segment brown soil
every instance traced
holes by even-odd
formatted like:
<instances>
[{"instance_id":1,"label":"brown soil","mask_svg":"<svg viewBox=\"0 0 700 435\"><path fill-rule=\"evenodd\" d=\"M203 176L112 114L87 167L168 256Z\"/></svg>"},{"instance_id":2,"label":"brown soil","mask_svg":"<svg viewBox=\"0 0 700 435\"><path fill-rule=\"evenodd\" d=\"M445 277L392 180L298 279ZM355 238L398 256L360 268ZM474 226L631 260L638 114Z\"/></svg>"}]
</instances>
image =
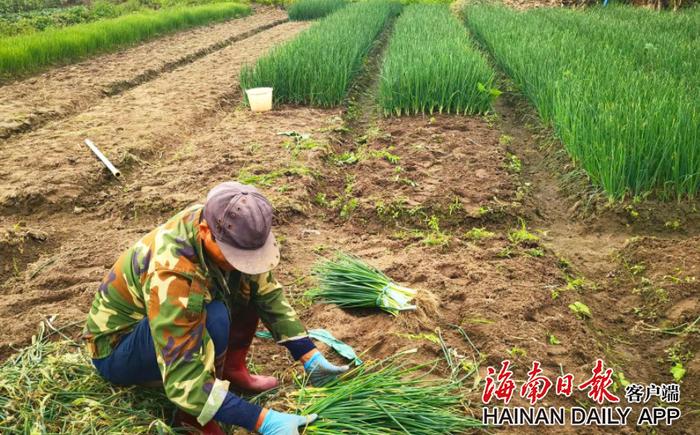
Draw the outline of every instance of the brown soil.
<instances>
[{"instance_id":1,"label":"brown soil","mask_svg":"<svg viewBox=\"0 0 700 435\"><path fill-rule=\"evenodd\" d=\"M291 38L308 24L286 23L234 43L115 96L104 97L79 114L17 136L0 145L0 231L0 318L7 319L0 333L0 358L27 343L40 319L56 315L55 324L77 337L99 280L124 248L189 203L201 202L209 188L221 181L239 178L258 185L277 208L275 230L283 249L278 275L308 328L326 328L369 358L385 357L400 349L417 348L416 361L441 359L440 347L430 339L438 328L447 345L480 365L479 374L507 357L514 361L516 379L523 382L532 359L541 360L547 375L556 376L561 368L581 379L588 377L595 358L603 358L633 382L671 383L669 348L689 370L683 382L681 407L686 416L671 428L660 427L659 433L692 433L700 422L691 411L698 401L698 333L675 336L654 330L693 321L698 315L698 228L685 221L683 231L673 232L650 221L643 225L630 225L613 213L581 217L575 206L579 200L565 192L552 167L559 163L540 148L546 136L522 127L532 116L518 99L505 95L497 109L501 119L449 116L380 119L370 108L351 116L346 111L287 107L256 115L241 106L236 78L239 68L275 44ZM321 304L309 304L302 294L314 284L309 271L316 260L338 248L361 256L402 284L419 289L418 310L394 317L369 310L347 311ZM289 383L290 359L274 344L259 341L252 358L260 371L275 372ZM121 182L113 181L82 144L84 137L91 137L124 172ZM539 240L519 243L509 240L509 231L520 227L519 216ZM567 307L578 300L591 308L592 319L578 320ZM490 230L495 236L478 241L465 234L474 227ZM478 415L482 383L467 395ZM372 81L360 89L361 102L370 101ZM298 142L281 132L309 133L310 139ZM550 395L545 404L574 405ZM597 431L632 433L630 428L601 428ZM523 161L520 174L509 152ZM474 348L453 326L461 326ZM550 344L552 334L561 344Z\"/></svg>"}]
</instances>

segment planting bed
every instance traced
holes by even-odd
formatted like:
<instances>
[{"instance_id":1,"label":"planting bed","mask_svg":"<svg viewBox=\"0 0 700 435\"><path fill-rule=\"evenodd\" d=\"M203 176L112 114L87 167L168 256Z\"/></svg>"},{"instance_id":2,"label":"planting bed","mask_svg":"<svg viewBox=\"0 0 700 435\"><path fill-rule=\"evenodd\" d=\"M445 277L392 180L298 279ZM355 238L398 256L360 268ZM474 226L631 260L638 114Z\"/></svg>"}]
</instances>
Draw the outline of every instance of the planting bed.
<instances>
[{"instance_id":1,"label":"planting bed","mask_svg":"<svg viewBox=\"0 0 700 435\"><path fill-rule=\"evenodd\" d=\"M378 103L382 60L390 45L393 27L384 28L361 64L342 103L330 109L278 104L272 112L252 113L243 105L238 77L241 69L312 25L296 22L278 25L164 71L115 95L87 94L64 119L36 126L32 131L18 132L0 144L0 268L0 361L29 343L38 323L47 317L69 337L77 338L99 282L122 250L186 205L203 201L211 185L234 178L258 186L276 206L274 230L281 245L282 260L276 274L307 328L324 328L352 346L368 362L412 347L411 362L439 361L434 378L448 377L438 336L476 372L463 389L467 411L480 418L480 401L486 367L510 358L518 384L525 380L532 361L537 359L551 378L564 370L583 380L598 357L635 383L672 383L671 368L679 364L688 372L682 381L681 420L659 433L693 433L698 424L700 336L694 329L676 335L700 315L699 212L674 204L627 204L582 216L588 198L572 191L555 175L570 170L551 131L541 127L534 109L504 82L493 85L506 91L495 103L495 114L385 117ZM315 283L310 271L321 256L330 256L337 248L359 256L400 284L418 290L416 311L393 315L372 309L348 310L308 300L304 295ZM148 60L145 46L75 65L76 80L98 90L112 82L89 76L89 71L127 69L126 81L141 73L128 62L159 70L167 62ZM270 341L256 339L251 362L255 371L279 375L287 392L292 389L296 368L285 351ZM20 93L35 82L60 89L72 80L70 67L0 88L16 93L17 103L34 109L37 100ZM172 47L148 44L169 59L182 57L176 46L207 47L203 34L194 31L169 38ZM110 177L82 144L84 136L93 139L124 172L120 182ZM530 433L620 433L620 428L538 428ZM276 11L236 21L252 28L281 19ZM548 395L545 406L590 404L582 393L569 400ZM590 308L591 318L579 319L568 306L578 302ZM233 37L229 23L215 26L218 40ZM133 414L134 423L145 433L144 414ZM108 420L91 420L98 430L110 428ZM286 399L278 394L268 401L282 407ZM90 403L95 413L109 411L98 403ZM172 408L157 411L168 420ZM341 362L331 350L328 358ZM5 393L0 381L0 404Z\"/></svg>"}]
</instances>

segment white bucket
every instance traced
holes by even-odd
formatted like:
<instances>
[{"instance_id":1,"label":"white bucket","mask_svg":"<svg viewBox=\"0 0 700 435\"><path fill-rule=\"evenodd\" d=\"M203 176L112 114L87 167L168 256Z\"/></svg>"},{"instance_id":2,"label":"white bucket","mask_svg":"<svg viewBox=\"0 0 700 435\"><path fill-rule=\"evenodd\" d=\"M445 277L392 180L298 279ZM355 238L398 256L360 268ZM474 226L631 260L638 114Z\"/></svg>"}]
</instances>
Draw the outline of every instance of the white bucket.
<instances>
[{"instance_id":1,"label":"white bucket","mask_svg":"<svg viewBox=\"0 0 700 435\"><path fill-rule=\"evenodd\" d=\"M255 112L262 112L271 110L272 106L272 96L273 88L269 87L263 87L259 88L254 88L246 90L247 97L252 111Z\"/></svg>"}]
</instances>

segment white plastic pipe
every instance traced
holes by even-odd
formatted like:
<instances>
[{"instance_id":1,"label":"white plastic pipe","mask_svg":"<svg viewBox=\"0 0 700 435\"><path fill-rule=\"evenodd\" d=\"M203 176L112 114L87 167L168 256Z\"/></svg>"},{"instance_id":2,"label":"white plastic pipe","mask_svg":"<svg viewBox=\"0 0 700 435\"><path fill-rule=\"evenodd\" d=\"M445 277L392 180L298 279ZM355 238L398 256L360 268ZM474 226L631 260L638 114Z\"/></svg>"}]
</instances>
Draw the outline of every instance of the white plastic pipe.
<instances>
[{"instance_id":1,"label":"white plastic pipe","mask_svg":"<svg viewBox=\"0 0 700 435\"><path fill-rule=\"evenodd\" d=\"M107 158L96 146L90 139L85 139L85 143L98 158L112 174L114 177L119 178L121 175L121 173Z\"/></svg>"}]
</instances>

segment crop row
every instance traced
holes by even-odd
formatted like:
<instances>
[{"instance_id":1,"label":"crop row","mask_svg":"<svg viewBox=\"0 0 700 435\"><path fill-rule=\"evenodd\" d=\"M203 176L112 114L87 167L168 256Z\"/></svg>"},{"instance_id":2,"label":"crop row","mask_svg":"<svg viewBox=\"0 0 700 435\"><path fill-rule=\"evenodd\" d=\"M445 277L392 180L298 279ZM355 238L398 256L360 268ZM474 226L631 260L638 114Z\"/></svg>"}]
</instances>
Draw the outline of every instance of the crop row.
<instances>
[{"instance_id":1,"label":"crop row","mask_svg":"<svg viewBox=\"0 0 700 435\"><path fill-rule=\"evenodd\" d=\"M557 9L544 9L522 12L496 6L476 5L466 8L467 23L501 66L535 105L543 119L552 124L573 160L586 170L594 184L603 188L610 197L618 199L630 194L641 197L653 191L664 197L694 197L700 188L700 106L698 102L700 87L700 59L697 55L700 18L698 11L676 14L617 8L595 9L586 12Z\"/></svg>"},{"instance_id":2,"label":"crop row","mask_svg":"<svg viewBox=\"0 0 700 435\"><path fill-rule=\"evenodd\" d=\"M487 111L490 105L494 72L484 57L474 46L464 27L445 6L416 4L407 7L397 21L382 66L379 93L379 102L385 113L398 115L442 112L449 113L471 114Z\"/></svg>"},{"instance_id":3,"label":"crop row","mask_svg":"<svg viewBox=\"0 0 700 435\"><path fill-rule=\"evenodd\" d=\"M346 6L348 2L345 0L296 0L288 9L288 15L291 20L310 20L324 17Z\"/></svg>"},{"instance_id":4,"label":"crop row","mask_svg":"<svg viewBox=\"0 0 700 435\"><path fill-rule=\"evenodd\" d=\"M274 49L266 56L259 59L254 65L242 69L240 83L244 89L262 86L274 86L274 101L321 106L333 106L341 103L345 96L353 78L359 71L362 61L389 18L397 13L399 9L398 4L373 0L350 5L327 17L315 24L292 41Z\"/></svg>"},{"instance_id":5,"label":"crop row","mask_svg":"<svg viewBox=\"0 0 700 435\"><path fill-rule=\"evenodd\" d=\"M71 62L93 54L111 50L121 46L145 40L166 33L212 22L221 21L250 13L250 6L234 3L217 3L198 6L167 9L161 11L145 12L125 15L114 19L104 20L20 36L0 38L0 78L29 73L56 62Z\"/></svg>"},{"instance_id":6,"label":"crop row","mask_svg":"<svg viewBox=\"0 0 700 435\"><path fill-rule=\"evenodd\" d=\"M444 5L409 5L397 21L383 61L378 99L386 115L429 113L480 113L489 109L494 92L492 86L494 71L474 45L464 27ZM307 104L326 107L340 104L371 45L393 15L402 9L397 2L370 1L351 5L325 18L294 40L276 49L253 65L243 69L240 82L244 89L266 86L273 87L275 103ZM323 4L330 9L333 0L302 0L297 4L307 4L311 8Z\"/></svg>"}]
</instances>

